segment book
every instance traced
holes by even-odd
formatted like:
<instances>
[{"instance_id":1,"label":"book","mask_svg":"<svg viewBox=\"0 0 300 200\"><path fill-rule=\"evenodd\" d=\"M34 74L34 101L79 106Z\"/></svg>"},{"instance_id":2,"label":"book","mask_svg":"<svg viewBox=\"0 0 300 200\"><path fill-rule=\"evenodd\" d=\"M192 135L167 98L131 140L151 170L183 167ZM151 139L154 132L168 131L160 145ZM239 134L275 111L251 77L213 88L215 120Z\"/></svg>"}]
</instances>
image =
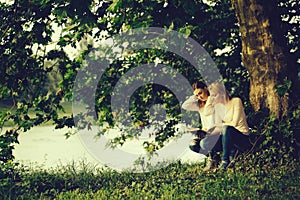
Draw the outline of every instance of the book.
<instances>
[{"instance_id":1,"label":"book","mask_svg":"<svg viewBox=\"0 0 300 200\"><path fill-rule=\"evenodd\" d=\"M190 132L200 138L204 138L205 136L210 134L216 127L213 127L211 128L207 131L203 130L200 128L189 127L185 127L185 130Z\"/></svg>"},{"instance_id":2,"label":"book","mask_svg":"<svg viewBox=\"0 0 300 200\"><path fill-rule=\"evenodd\" d=\"M189 127L185 127L185 130L188 131L197 131L202 129L199 128Z\"/></svg>"}]
</instances>

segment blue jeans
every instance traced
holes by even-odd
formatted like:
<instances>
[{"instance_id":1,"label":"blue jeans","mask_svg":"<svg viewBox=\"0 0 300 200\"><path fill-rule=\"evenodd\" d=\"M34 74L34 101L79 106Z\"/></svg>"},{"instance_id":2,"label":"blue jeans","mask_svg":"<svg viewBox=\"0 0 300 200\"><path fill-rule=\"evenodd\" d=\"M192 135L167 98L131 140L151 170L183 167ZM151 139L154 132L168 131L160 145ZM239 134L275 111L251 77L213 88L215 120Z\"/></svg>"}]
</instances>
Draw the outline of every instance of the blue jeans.
<instances>
[{"instance_id":1,"label":"blue jeans","mask_svg":"<svg viewBox=\"0 0 300 200\"><path fill-rule=\"evenodd\" d=\"M193 151L197 153L204 154L204 155L208 155L209 152L200 147L200 141L202 140L197 138L192 140L190 145L189 148Z\"/></svg>"},{"instance_id":2,"label":"blue jeans","mask_svg":"<svg viewBox=\"0 0 300 200\"><path fill-rule=\"evenodd\" d=\"M221 151L222 149L222 142L221 144L222 140L222 136L218 134L218 135L207 136L203 139L200 142L200 147L205 150L210 151Z\"/></svg>"},{"instance_id":3,"label":"blue jeans","mask_svg":"<svg viewBox=\"0 0 300 200\"><path fill-rule=\"evenodd\" d=\"M222 138L223 154L222 161L228 162L229 164L230 160L229 158L232 152L235 148L239 150L243 153L244 152L251 148L252 145L251 144L249 138L249 136L242 133L235 128L231 126L224 126L222 132Z\"/></svg>"},{"instance_id":4,"label":"blue jeans","mask_svg":"<svg viewBox=\"0 0 300 200\"><path fill-rule=\"evenodd\" d=\"M222 151L222 136L218 134L218 135L207 136L200 141L200 146L203 150L207 151L209 157L211 157L213 159L220 159L218 153Z\"/></svg>"}]
</instances>

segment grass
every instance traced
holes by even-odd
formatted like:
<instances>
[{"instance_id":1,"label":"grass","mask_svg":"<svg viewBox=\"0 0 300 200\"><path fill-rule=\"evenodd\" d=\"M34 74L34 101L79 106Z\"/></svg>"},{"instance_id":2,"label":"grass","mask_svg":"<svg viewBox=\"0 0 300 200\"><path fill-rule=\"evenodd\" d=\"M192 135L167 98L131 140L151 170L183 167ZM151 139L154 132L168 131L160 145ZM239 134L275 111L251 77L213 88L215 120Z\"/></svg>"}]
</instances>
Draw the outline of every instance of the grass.
<instances>
[{"instance_id":1,"label":"grass","mask_svg":"<svg viewBox=\"0 0 300 200\"><path fill-rule=\"evenodd\" d=\"M291 166L283 166L270 170L264 171L260 169L254 169L246 173L232 170L212 172L202 172L202 163L192 165L177 163L172 164L165 168L155 171L137 174L128 172L118 172L105 169L98 169L94 166L83 163L79 167L72 164L65 168L58 168L48 171L40 169L35 170L22 166L18 166L9 171L2 166L1 169L1 187L0 191L1 199L90 199L300 199L300 171L299 165Z\"/></svg>"}]
</instances>

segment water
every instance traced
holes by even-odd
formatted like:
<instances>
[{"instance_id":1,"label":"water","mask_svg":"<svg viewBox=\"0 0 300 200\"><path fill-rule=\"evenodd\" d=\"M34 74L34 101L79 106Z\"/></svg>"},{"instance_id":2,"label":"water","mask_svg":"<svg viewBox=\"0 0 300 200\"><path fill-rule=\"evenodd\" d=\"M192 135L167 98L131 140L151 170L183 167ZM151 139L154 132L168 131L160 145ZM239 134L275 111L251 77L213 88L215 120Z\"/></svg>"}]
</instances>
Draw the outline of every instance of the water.
<instances>
[{"instance_id":1,"label":"water","mask_svg":"<svg viewBox=\"0 0 300 200\"><path fill-rule=\"evenodd\" d=\"M54 126L43 126L41 127L34 127L28 132L20 134L19 139L20 144L15 145L15 150L13 151L16 161L24 163L28 165L35 165L44 168L51 168L55 167L59 165L66 165L73 162L82 161L96 165L100 165L100 162L94 159L87 151L81 143L78 135L71 135L67 140L64 134L71 130L66 128L62 129L54 129Z\"/></svg>"},{"instance_id":2,"label":"water","mask_svg":"<svg viewBox=\"0 0 300 200\"><path fill-rule=\"evenodd\" d=\"M58 166L63 166L67 165L71 163L78 163L82 161L86 163L101 167L103 166L103 162L92 155L89 151L82 142L78 134L72 135L66 140L65 132L66 133L71 130L66 128L62 129L54 129L54 126L43 126L39 127L34 127L29 131L25 133L20 133L19 140L20 144L16 144L13 153L15 157L16 161L29 165L36 167L47 169L54 168ZM187 148L183 155L180 159L182 162L186 162L190 163L195 162L201 162L204 160L205 156L193 152ZM130 152L140 151L140 145L131 142L126 145L124 145L123 150Z\"/></svg>"}]
</instances>

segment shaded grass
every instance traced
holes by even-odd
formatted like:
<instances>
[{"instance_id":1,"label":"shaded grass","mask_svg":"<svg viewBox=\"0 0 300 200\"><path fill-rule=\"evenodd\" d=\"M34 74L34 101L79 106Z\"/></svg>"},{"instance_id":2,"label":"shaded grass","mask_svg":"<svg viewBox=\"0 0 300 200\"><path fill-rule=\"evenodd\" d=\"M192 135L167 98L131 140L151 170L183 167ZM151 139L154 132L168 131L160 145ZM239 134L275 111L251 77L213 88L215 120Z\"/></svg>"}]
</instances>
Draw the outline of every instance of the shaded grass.
<instances>
[{"instance_id":1,"label":"shaded grass","mask_svg":"<svg viewBox=\"0 0 300 200\"><path fill-rule=\"evenodd\" d=\"M5 199L109 199L300 199L300 173L299 166L283 166L270 170L265 171L258 169L247 172L229 170L225 171L207 172L202 171L202 164L195 164L191 165L178 163L174 163L165 168L155 171L137 174L123 171L122 173L105 169L99 169L92 165L82 163L79 167L74 164L64 168L61 167L48 171L40 169L36 170L25 168L22 166L15 167L13 171L7 172L6 173L2 165L0 195Z\"/></svg>"}]
</instances>

